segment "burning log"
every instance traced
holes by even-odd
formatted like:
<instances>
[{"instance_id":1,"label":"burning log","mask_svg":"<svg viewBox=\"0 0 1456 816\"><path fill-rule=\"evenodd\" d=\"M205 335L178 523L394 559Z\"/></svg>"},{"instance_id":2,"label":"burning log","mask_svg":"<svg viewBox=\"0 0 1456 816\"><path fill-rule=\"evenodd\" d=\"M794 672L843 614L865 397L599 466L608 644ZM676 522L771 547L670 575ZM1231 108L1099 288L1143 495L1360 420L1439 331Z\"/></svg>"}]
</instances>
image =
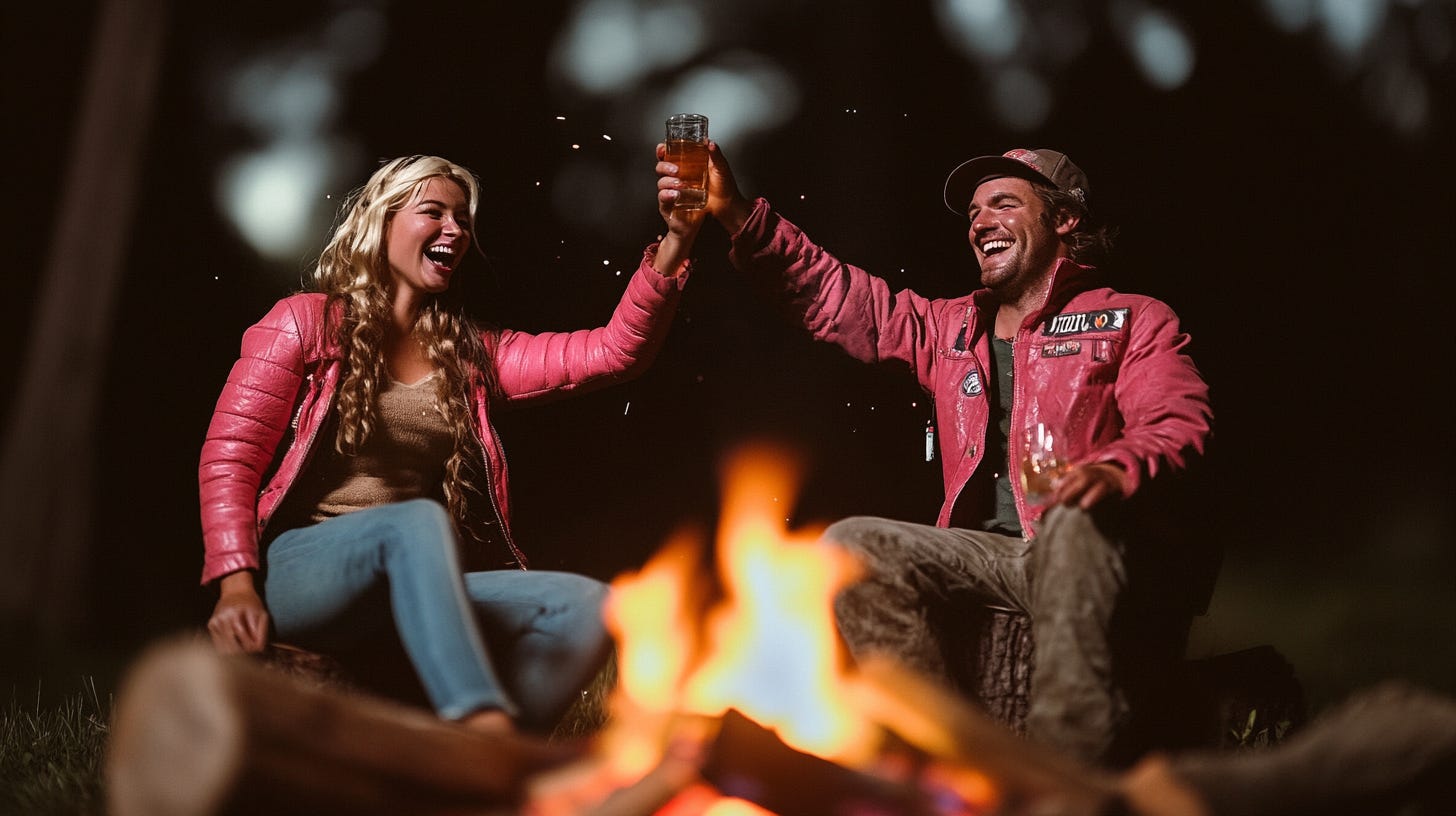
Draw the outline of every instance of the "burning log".
<instances>
[{"instance_id":1,"label":"burning log","mask_svg":"<svg viewBox=\"0 0 1456 816\"><path fill-rule=\"evenodd\" d=\"M702 788L700 745L683 743L664 754L655 766L635 780L625 780L607 759L599 755L537 775L528 784L528 799L521 811L528 816L646 816L668 812L669 805L689 791ZM719 799L718 794L710 792L710 799Z\"/></svg>"},{"instance_id":2,"label":"burning log","mask_svg":"<svg viewBox=\"0 0 1456 816\"><path fill-rule=\"evenodd\" d=\"M707 756L701 775L725 795L744 799L783 816L831 816L889 814L900 816L927 816L936 813L924 791L911 780L895 780L864 773L794 749L780 741L775 734L733 709L723 716L722 727Z\"/></svg>"},{"instance_id":3,"label":"burning log","mask_svg":"<svg viewBox=\"0 0 1456 816\"><path fill-rule=\"evenodd\" d=\"M952 770L970 770L989 779L995 788L1001 812L1057 813L1066 816L1103 813L1116 797L1114 780L1095 770L1025 740L940 685L886 658L871 658L860 662L853 684L853 696L862 711Z\"/></svg>"},{"instance_id":4,"label":"burning log","mask_svg":"<svg viewBox=\"0 0 1456 816\"><path fill-rule=\"evenodd\" d=\"M543 774L533 781L529 816L635 816L701 813L719 797L735 797L782 816L964 816L968 814L1049 814L1083 816L1113 812L1118 794L1113 778L1029 742L946 688L886 658L869 658L845 681L858 711L892 733L869 763L854 767L792 748L774 732L732 708L719 717L677 714L650 730L664 734L672 745L649 772L630 778L612 775L610 758L602 756Z\"/></svg>"},{"instance_id":5,"label":"burning log","mask_svg":"<svg viewBox=\"0 0 1456 816\"><path fill-rule=\"evenodd\" d=\"M836 816L840 814L892 814L899 816L1001 812L1099 813L1112 797L1111 783L1096 773L1031 745L942 687L886 660L868 660L849 681L851 696L869 717L896 732L905 743L882 754L878 767L853 768L789 747L774 733L733 709L718 718L675 715L677 742L650 771L633 779L614 778L579 752L524 738L484 735L441 722L428 714L371 698L321 688L241 658L222 658L202 643L160 646L137 663L119 694L107 767L110 812L115 816L230 813L475 814L522 812L536 816L642 816L672 810L695 792L697 805L676 807L676 812L698 812L719 796L735 796L785 816Z\"/></svg>"},{"instance_id":6,"label":"burning log","mask_svg":"<svg viewBox=\"0 0 1456 816\"><path fill-rule=\"evenodd\" d=\"M780 816L932 816L948 812L933 807L925 791L913 777L880 775L852 768L790 747L774 732L734 709L718 717L677 717L678 733L661 759L646 775L616 787L608 759L590 760L540 775L531 783L532 793L526 812L533 816L636 816L701 813L724 797L737 798Z\"/></svg>"},{"instance_id":7,"label":"burning log","mask_svg":"<svg viewBox=\"0 0 1456 816\"><path fill-rule=\"evenodd\" d=\"M193 641L160 645L141 658L126 679L118 695L106 765L109 813L115 816L198 816L217 813L318 814L478 814L512 812L522 798L525 780L532 773L572 759L580 752L524 737L484 734L446 723L425 712L357 694L342 694L305 683L244 658L219 657L207 644Z\"/></svg>"}]
</instances>

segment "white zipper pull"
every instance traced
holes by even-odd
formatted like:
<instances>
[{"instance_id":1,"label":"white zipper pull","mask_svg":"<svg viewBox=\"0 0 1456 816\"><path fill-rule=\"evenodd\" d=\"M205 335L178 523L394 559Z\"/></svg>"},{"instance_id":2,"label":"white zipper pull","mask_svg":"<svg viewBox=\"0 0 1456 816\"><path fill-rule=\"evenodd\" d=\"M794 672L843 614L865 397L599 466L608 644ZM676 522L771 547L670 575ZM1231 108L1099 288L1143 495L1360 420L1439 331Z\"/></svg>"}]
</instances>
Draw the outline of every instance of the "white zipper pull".
<instances>
[{"instance_id":1,"label":"white zipper pull","mask_svg":"<svg viewBox=\"0 0 1456 816\"><path fill-rule=\"evenodd\" d=\"M935 430L934 419L927 420L925 432L925 462L932 462L935 457L935 438L936 432Z\"/></svg>"}]
</instances>

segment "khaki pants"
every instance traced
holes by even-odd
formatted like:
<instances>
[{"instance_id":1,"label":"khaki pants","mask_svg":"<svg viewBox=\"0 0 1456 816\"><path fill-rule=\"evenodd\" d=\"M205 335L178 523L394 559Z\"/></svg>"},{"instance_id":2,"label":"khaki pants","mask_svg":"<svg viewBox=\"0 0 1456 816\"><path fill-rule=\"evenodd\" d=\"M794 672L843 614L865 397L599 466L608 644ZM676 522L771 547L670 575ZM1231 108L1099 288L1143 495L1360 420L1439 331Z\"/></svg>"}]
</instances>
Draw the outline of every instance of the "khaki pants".
<instances>
[{"instance_id":1,"label":"khaki pants","mask_svg":"<svg viewBox=\"0 0 1456 816\"><path fill-rule=\"evenodd\" d=\"M991 607L1015 610L1030 616L1035 648L1027 726L1028 735L1091 763L1104 758L1128 709L1113 678L1108 633L1114 610L1127 582L1122 547L1100 529L1093 515L1075 508L1057 507L1048 510L1033 541L976 530L944 528L871 517L853 517L830 525L822 538L859 556L867 570L866 578L842 591L834 604L838 625L852 654L881 653L954 686L946 661L946 640L957 632L935 631L936 610L967 597Z\"/></svg>"}]
</instances>

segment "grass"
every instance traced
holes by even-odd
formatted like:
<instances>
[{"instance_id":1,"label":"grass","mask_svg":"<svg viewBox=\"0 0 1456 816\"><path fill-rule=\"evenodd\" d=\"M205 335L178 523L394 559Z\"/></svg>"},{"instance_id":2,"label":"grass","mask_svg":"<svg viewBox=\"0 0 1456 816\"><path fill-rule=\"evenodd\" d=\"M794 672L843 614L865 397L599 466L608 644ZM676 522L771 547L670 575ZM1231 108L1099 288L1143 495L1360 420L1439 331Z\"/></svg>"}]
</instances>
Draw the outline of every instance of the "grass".
<instances>
[{"instance_id":1,"label":"grass","mask_svg":"<svg viewBox=\"0 0 1456 816\"><path fill-rule=\"evenodd\" d=\"M599 732L606 724L609 717L609 705L611 693L617 680L617 665L614 653L597 674L587 688L581 691L578 699L574 702L550 736L552 740L576 740L587 739Z\"/></svg>"},{"instance_id":2,"label":"grass","mask_svg":"<svg viewBox=\"0 0 1456 816\"><path fill-rule=\"evenodd\" d=\"M85 679L81 690L58 701L44 701L38 686L34 700L21 700L14 689L0 716L0 814L34 814L38 816L77 816L104 813L102 763L108 732L110 697L103 703L93 680Z\"/></svg>"},{"instance_id":3,"label":"grass","mask_svg":"<svg viewBox=\"0 0 1456 816\"><path fill-rule=\"evenodd\" d=\"M1268 716L1256 708L1251 708L1244 723L1239 727L1230 728L1225 738L1225 745L1237 749L1259 749L1282 743L1290 732L1294 724L1290 718L1283 718L1273 723L1268 722Z\"/></svg>"}]
</instances>

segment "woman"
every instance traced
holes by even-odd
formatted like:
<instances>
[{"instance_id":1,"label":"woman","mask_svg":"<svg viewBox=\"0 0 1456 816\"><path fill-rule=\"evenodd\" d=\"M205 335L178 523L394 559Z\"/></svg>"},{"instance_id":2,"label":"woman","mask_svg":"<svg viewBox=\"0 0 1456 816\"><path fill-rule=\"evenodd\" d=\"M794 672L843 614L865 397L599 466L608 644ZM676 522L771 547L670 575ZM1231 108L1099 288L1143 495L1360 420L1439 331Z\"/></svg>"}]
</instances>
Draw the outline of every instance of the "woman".
<instances>
[{"instance_id":1,"label":"woman","mask_svg":"<svg viewBox=\"0 0 1456 816\"><path fill-rule=\"evenodd\" d=\"M450 283L473 241L479 186L472 172L438 157L412 156L389 161L343 203L342 216L313 273L313 292L286 297L244 334L241 356L228 377L203 445L199 478L205 546L204 584L216 583L220 595L208 626L213 641L223 652L259 652L272 637L321 651L356 648L394 629L438 714L481 730L549 729L605 660L611 648L600 619L603 584L568 573L530 572L510 532L506 461L489 418L491 408L617 382L637 374L650 362L668 330L686 276L688 255L702 217L680 217L660 206L669 230L645 255L608 324L592 330L537 334L477 328L448 298ZM459 551L482 550L522 568L462 573Z\"/></svg>"}]
</instances>

